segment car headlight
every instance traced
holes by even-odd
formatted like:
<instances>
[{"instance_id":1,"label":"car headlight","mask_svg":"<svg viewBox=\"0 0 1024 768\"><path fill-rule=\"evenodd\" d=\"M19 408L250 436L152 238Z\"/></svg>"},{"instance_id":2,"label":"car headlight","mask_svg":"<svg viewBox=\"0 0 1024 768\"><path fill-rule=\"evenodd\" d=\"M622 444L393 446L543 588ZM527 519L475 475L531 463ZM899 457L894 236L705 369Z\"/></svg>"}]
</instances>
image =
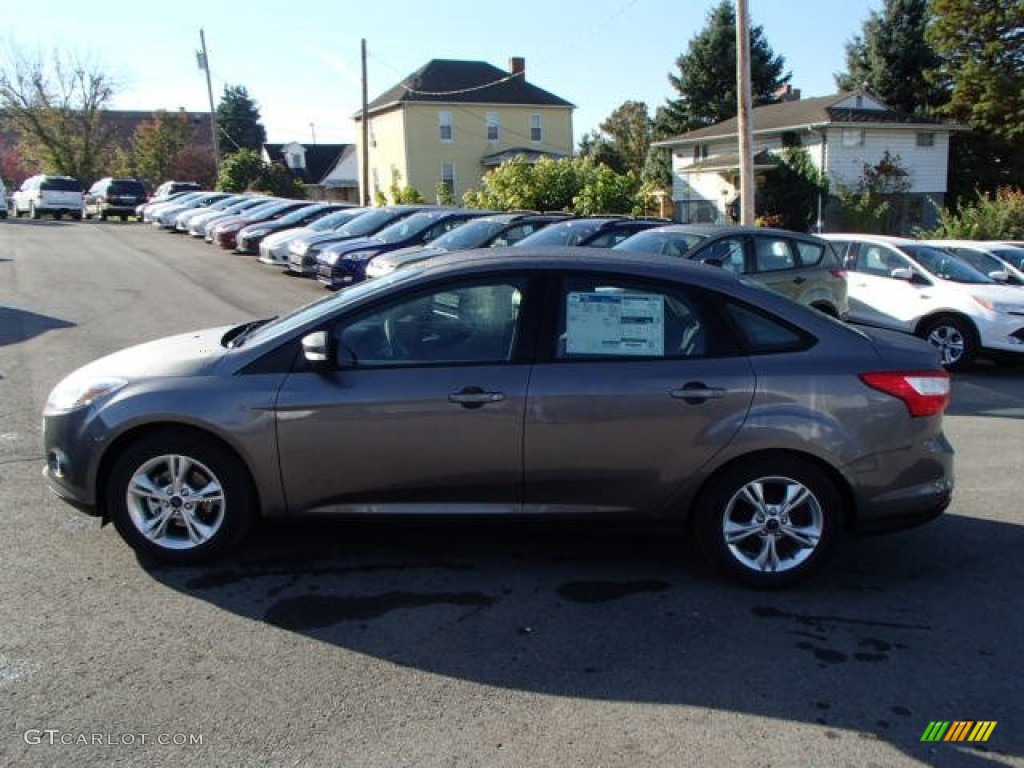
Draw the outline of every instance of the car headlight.
<instances>
[{"instance_id":1,"label":"car headlight","mask_svg":"<svg viewBox=\"0 0 1024 768\"><path fill-rule=\"evenodd\" d=\"M73 374L60 382L51 392L44 408L44 415L51 415L65 413L87 406L99 398L114 392L127 384L126 378L114 377L90 376L84 377Z\"/></svg>"},{"instance_id":2,"label":"car headlight","mask_svg":"<svg viewBox=\"0 0 1024 768\"><path fill-rule=\"evenodd\" d=\"M307 252L310 247L308 243L302 242L292 244L289 249L291 253L298 255L303 255Z\"/></svg>"},{"instance_id":3,"label":"car headlight","mask_svg":"<svg viewBox=\"0 0 1024 768\"><path fill-rule=\"evenodd\" d=\"M246 237L262 237L268 234L269 230L264 228L252 230L246 233Z\"/></svg>"},{"instance_id":4,"label":"car headlight","mask_svg":"<svg viewBox=\"0 0 1024 768\"><path fill-rule=\"evenodd\" d=\"M318 261L321 261L329 265L334 266L340 258L340 254L336 252L330 252L325 254L321 254L318 258Z\"/></svg>"}]
</instances>

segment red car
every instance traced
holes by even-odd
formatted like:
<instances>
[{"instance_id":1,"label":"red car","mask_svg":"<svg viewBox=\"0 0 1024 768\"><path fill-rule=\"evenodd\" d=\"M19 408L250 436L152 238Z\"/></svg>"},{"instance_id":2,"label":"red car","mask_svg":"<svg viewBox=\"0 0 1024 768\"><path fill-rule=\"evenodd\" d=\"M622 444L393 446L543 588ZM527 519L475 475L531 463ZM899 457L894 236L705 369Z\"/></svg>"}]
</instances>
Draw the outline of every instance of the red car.
<instances>
[{"instance_id":1,"label":"red car","mask_svg":"<svg viewBox=\"0 0 1024 768\"><path fill-rule=\"evenodd\" d=\"M217 223L211 234L211 241L226 249L234 249L236 245L238 232L244 227L257 222L275 220L284 216L298 209L309 205L309 201L297 200L281 200L277 199L255 207L241 215L225 219Z\"/></svg>"}]
</instances>

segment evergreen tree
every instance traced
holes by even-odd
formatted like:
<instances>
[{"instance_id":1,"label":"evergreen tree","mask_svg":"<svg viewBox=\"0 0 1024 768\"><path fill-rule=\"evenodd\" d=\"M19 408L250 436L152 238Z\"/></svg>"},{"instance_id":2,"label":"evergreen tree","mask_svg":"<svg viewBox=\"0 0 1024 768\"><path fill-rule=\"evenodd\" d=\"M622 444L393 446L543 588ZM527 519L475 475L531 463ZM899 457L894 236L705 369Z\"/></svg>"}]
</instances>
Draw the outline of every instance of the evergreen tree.
<instances>
[{"instance_id":1,"label":"evergreen tree","mask_svg":"<svg viewBox=\"0 0 1024 768\"><path fill-rule=\"evenodd\" d=\"M260 112L244 86L230 86L225 86L224 94L215 112L218 125L218 145L224 157L243 149L250 149L259 152L266 141L266 130L260 122Z\"/></svg>"},{"instance_id":2,"label":"evergreen tree","mask_svg":"<svg viewBox=\"0 0 1024 768\"><path fill-rule=\"evenodd\" d=\"M885 0L882 12L873 11L863 25L862 35L856 36L846 44L847 72L835 74L836 86L845 91L866 90L893 108L911 114L930 114L945 100L942 87L935 82L934 74L942 61L926 38L926 29L930 19L929 0Z\"/></svg>"},{"instance_id":3,"label":"evergreen tree","mask_svg":"<svg viewBox=\"0 0 1024 768\"><path fill-rule=\"evenodd\" d=\"M927 38L942 60L935 78L949 88L949 99L942 109L943 115L957 122L969 125L972 131L954 133L951 144L949 202L971 199L979 192L992 192L1004 185L1020 186L1024 177L1024 0L932 0L932 19L927 31Z\"/></svg>"},{"instance_id":4,"label":"evergreen tree","mask_svg":"<svg viewBox=\"0 0 1024 768\"><path fill-rule=\"evenodd\" d=\"M658 137L671 136L723 121L737 114L737 85L736 20L732 0L723 0L709 14L706 27L691 40L687 51L676 59L678 74L669 73L668 80L680 98L670 101L659 111L656 129ZM775 55L765 38L762 26L752 26L750 30L750 65L752 102L754 107L777 102L777 91L791 80L791 73L785 71L785 57Z\"/></svg>"}]
</instances>

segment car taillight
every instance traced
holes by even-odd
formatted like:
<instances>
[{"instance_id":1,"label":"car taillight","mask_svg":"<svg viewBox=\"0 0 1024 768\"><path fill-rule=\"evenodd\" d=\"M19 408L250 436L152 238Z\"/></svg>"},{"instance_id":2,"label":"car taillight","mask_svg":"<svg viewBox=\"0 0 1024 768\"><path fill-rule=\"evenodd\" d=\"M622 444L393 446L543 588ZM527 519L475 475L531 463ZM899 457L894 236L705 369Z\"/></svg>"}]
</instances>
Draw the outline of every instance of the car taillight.
<instances>
[{"instance_id":1,"label":"car taillight","mask_svg":"<svg viewBox=\"0 0 1024 768\"><path fill-rule=\"evenodd\" d=\"M911 416L922 417L942 413L949 404L951 390L949 374L940 370L908 372L877 372L860 374L860 377L868 386L898 398L904 402Z\"/></svg>"},{"instance_id":2,"label":"car taillight","mask_svg":"<svg viewBox=\"0 0 1024 768\"><path fill-rule=\"evenodd\" d=\"M844 280L847 278L847 274L846 270L839 268L834 268L829 270L833 277L839 278Z\"/></svg>"}]
</instances>

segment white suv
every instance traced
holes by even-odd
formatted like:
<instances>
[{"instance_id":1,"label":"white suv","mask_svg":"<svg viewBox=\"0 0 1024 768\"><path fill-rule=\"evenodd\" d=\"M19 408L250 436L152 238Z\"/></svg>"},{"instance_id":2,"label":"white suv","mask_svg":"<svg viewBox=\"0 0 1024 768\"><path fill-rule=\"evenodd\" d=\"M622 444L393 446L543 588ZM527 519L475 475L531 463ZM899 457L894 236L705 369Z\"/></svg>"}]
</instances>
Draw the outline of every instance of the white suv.
<instances>
[{"instance_id":1,"label":"white suv","mask_svg":"<svg viewBox=\"0 0 1024 768\"><path fill-rule=\"evenodd\" d=\"M1024 288L999 284L945 250L910 239L860 234L824 234L833 243L846 265L850 321L911 333L927 340L939 349L943 365L950 370L966 367L980 352L1024 354Z\"/></svg>"},{"instance_id":2,"label":"white suv","mask_svg":"<svg viewBox=\"0 0 1024 768\"><path fill-rule=\"evenodd\" d=\"M68 176L36 175L25 180L21 186L13 195L12 210L14 217L19 217L26 212L31 219L38 219L42 215L51 215L57 220L65 213L75 219L81 220L83 213L83 190L78 180Z\"/></svg>"}]
</instances>

